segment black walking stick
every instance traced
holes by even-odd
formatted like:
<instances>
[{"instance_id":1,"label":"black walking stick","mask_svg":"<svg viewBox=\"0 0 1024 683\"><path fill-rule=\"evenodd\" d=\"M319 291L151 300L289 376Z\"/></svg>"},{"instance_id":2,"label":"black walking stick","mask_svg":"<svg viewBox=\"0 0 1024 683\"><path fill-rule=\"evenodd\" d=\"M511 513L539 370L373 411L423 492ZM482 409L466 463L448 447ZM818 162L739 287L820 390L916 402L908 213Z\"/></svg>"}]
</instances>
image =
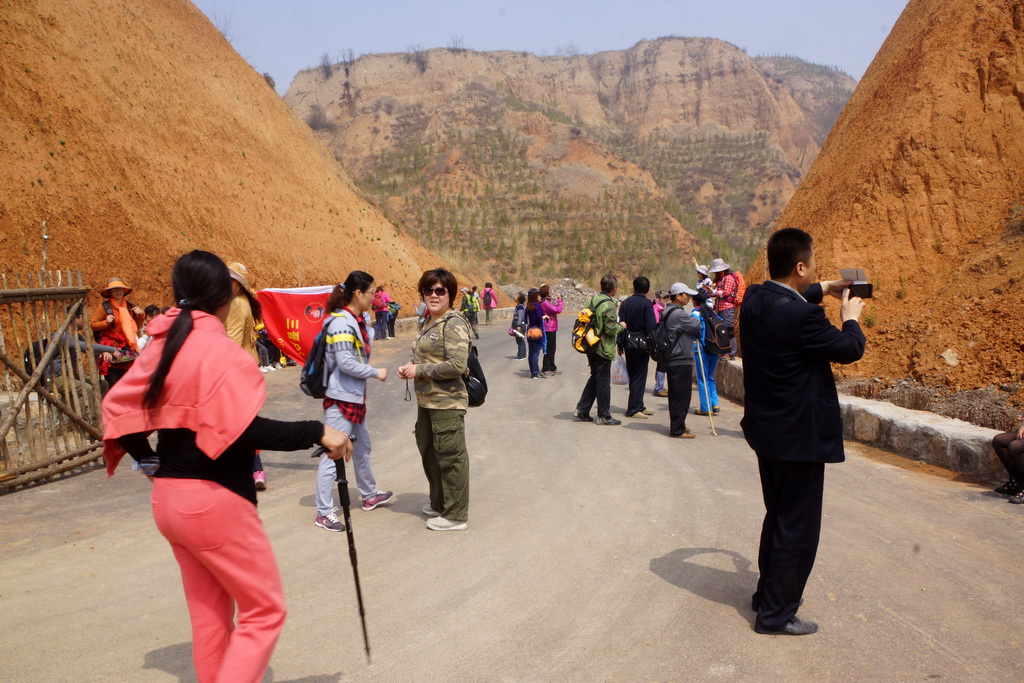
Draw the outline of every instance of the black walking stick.
<instances>
[{"instance_id":1,"label":"black walking stick","mask_svg":"<svg viewBox=\"0 0 1024 683\"><path fill-rule=\"evenodd\" d=\"M344 458L334 460L339 497L339 501L342 508L351 564L353 571L355 587L364 640L367 662L371 664L370 646L369 646L364 607L358 571L357 555L355 546L350 513L350 500L345 473ZM321 446L314 451L311 457L318 457L328 450ZM354 443L356 437L350 437Z\"/></svg>"}]
</instances>

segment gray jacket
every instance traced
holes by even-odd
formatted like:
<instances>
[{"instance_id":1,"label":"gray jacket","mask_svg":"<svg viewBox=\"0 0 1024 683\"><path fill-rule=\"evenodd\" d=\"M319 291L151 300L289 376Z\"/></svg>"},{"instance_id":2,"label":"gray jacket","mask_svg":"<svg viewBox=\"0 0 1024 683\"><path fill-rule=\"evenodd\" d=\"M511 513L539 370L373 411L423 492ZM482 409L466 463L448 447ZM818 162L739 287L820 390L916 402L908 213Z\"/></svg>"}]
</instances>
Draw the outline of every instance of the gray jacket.
<instances>
[{"instance_id":1,"label":"gray jacket","mask_svg":"<svg viewBox=\"0 0 1024 683\"><path fill-rule=\"evenodd\" d=\"M369 350L363 342L356 318L348 311L344 311L332 313L327 328L326 370L330 373L325 396L338 400L354 403L365 403L366 389L366 379L376 377L378 370L369 364Z\"/></svg>"},{"instance_id":2,"label":"gray jacket","mask_svg":"<svg viewBox=\"0 0 1024 683\"><path fill-rule=\"evenodd\" d=\"M699 335L700 321L689 315L687 311L675 303L670 303L661 313L660 320L664 321L670 338L676 340L669 358L667 365L672 366L692 365L694 360L693 347L694 338Z\"/></svg>"}]
</instances>

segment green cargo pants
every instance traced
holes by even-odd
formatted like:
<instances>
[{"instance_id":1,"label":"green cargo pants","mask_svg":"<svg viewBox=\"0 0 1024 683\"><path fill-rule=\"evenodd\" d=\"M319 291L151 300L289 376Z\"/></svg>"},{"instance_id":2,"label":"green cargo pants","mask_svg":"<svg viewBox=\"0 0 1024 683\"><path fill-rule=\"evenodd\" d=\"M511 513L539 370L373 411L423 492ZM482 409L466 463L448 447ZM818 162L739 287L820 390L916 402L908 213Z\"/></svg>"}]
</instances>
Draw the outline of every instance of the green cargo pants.
<instances>
[{"instance_id":1,"label":"green cargo pants","mask_svg":"<svg viewBox=\"0 0 1024 683\"><path fill-rule=\"evenodd\" d=\"M417 446L420 452L428 485L431 506L449 521L468 521L469 484L469 457L465 442L465 410L458 409L438 410L419 407L415 429Z\"/></svg>"}]
</instances>

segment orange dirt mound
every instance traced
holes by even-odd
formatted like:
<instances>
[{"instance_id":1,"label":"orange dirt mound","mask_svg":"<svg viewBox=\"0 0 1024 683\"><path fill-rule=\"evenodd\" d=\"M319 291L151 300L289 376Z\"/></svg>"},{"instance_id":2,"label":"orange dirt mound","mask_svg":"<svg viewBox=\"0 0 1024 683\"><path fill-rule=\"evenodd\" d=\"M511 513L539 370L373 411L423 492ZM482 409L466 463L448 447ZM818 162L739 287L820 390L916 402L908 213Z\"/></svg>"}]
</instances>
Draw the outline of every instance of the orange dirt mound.
<instances>
[{"instance_id":1,"label":"orange dirt mound","mask_svg":"<svg viewBox=\"0 0 1024 683\"><path fill-rule=\"evenodd\" d=\"M838 371L847 376L905 377L956 391L996 385L1024 400L1024 317L1021 313L1024 261L1018 257L1024 242L1024 48L1024 6L1011 0L911 0L847 105L806 178L779 219L777 227L802 227L815 235L819 279L837 277L839 267L863 267L875 284L875 295L861 320L868 338L868 350L863 361ZM763 260L750 269L751 280L764 279Z\"/></svg>"},{"instance_id":2,"label":"orange dirt mound","mask_svg":"<svg viewBox=\"0 0 1024 683\"><path fill-rule=\"evenodd\" d=\"M89 284L103 284L110 275L120 276L137 289L132 299L141 304L170 304L169 275L174 258L191 249L202 248L247 265L258 287L334 283L356 268L367 270L407 303L414 298L413 286L421 271L443 261L415 243L359 195L331 154L198 10L186 0L150 0L145 2L37 0L7 4L0 17L0 218L0 249L7 274L40 268L41 221L48 221L50 269L82 268Z\"/></svg>"}]
</instances>

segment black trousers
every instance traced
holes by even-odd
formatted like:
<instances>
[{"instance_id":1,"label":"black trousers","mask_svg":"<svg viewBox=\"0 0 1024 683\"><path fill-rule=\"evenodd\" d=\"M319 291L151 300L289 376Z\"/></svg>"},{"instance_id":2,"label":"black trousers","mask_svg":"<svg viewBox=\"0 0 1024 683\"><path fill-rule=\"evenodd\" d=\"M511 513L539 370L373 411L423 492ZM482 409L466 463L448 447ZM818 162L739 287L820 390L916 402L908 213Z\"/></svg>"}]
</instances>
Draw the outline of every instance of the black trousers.
<instances>
[{"instance_id":1,"label":"black trousers","mask_svg":"<svg viewBox=\"0 0 1024 683\"><path fill-rule=\"evenodd\" d=\"M686 420L691 404L693 365L678 365L665 367L668 393L668 403L670 419L670 436L678 436L684 433L686 428Z\"/></svg>"},{"instance_id":2,"label":"black trousers","mask_svg":"<svg viewBox=\"0 0 1024 683\"><path fill-rule=\"evenodd\" d=\"M807 581L814 564L820 536L824 474L824 463L774 461L758 455L758 463L766 512L762 527L758 560L760 576L752 601L757 610L757 623L767 629L780 629L796 614Z\"/></svg>"},{"instance_id":3,"label":"black trousers","mask_svg":"<svg viewBox=\"0 0 1024 683\"><path fill-rule=\"evenodd\" d=\"M557 370L555 363L555 354L557 346L557 331L548 331L546 334L546 351L544 354L541 372L553 372Z\"/></svg>"},{"instance_id":4,"label":"black trousers","mask_svg":"<svg viewBox=\"0 0 1024 683\"><path fill-rule=\"evenodd\" d=\"M610 418L610 398L611 360L603 358L595 352L587 353L588 362L590 367L590 376L585 386L577 405L577 410L588 415L596 399L597 407L597 416Z\"/></svg>"},{"instance_id":5,"label":"black trousers","mask_svg":"<svg viewBox=\"0 0 1024 683\"><path fill-rule=\"evenodd\" d=\"M629 380L629 391L626 415L631 416L645 408L644 400L650 356L646 351L631 350L625 349L624 353Z\"/></svg>"}]
</instances>

